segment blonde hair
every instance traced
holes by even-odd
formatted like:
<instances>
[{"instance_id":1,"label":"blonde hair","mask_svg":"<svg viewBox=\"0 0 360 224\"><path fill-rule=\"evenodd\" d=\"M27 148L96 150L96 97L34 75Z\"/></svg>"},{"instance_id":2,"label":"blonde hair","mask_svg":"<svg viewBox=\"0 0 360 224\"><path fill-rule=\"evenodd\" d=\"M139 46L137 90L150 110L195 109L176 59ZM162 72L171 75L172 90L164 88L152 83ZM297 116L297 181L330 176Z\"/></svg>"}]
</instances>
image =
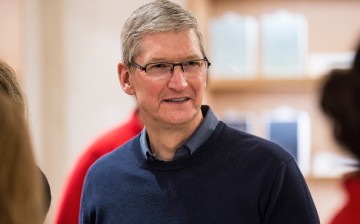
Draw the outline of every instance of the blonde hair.
<instances>
[{"instance_id":1,"label":"blonde hair","mask_svg":"<svg viewBox=\"0 0 360 224\"><path fill-rule=\"evenodd\" d=\"M4 61L0 60L0 93L4 94L8 96L24 111L25 111L26 105L21 89L17 81L17 79L14 70L6 63Z\"/></svg>"},{"instance_id":2,"label":"blonde hair","mask_svg":"<svg viewBox=\"0 0 360 224\"><path fill-rule=\"evenodd\" d=\"M0 94L0 156L1 160L0 167L0 192L1 196L0 205L0 215L1 223L16 223L38 224L43 222L43 205L41 181L35 162L30 139L28 127L23 112L17 104L11 99L4 94Z\"/></svg>"}]
</instances>

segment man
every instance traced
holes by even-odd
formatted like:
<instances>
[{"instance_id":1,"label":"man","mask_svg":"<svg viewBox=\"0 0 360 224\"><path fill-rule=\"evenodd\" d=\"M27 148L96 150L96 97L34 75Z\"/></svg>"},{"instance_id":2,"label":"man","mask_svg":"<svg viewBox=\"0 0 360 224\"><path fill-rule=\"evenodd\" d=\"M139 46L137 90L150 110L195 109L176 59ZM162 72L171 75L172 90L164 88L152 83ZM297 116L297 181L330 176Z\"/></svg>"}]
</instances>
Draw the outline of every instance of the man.
<instances>
[{"instance_id":1,"label":"man","mask_svg":"<svg viewBox=\"0 0 360 224\"><path fill-rule=\"evenodd\" d=\"M303 223L319 223L317 212L303 177L292 156L282 148L273 143L231 128L217 119L210 107L202 104L210 62L206 57L203 39L196 20L190 12L169 1L159 0L145 5L136 10L125 23L122 33L123 62L118 64L118 72L121 85L126 94L135 96L139 107L139 112L145 127L141 133L121 147L98 160L90 169L85 180L81 205L80 223Z\"/></svg>"}]
</instances>

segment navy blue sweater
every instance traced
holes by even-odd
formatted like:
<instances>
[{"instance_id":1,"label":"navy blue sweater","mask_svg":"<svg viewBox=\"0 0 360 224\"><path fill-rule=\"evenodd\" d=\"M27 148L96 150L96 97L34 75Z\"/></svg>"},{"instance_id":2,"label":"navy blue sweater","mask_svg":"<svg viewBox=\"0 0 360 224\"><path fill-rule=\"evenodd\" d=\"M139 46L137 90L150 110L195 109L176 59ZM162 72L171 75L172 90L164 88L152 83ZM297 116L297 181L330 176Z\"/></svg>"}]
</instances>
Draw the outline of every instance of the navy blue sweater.
<instances>
[{"instance_id":1,"label":"navy blue sweater","mask_svg":"<svg viewBox=\"0 0 360 224\"><path fill-rule=\"evenodd\" d=\"M273 143L257 137L231 128L220 121L212 136L189 157L169 162L147 160L141 151L138 135L123 146L99 159L90 169L85 180L81 206L80 223L95 223L100 224L129 223L194 223L198 224L209 223L237 223L252 224L261 223L294 224L319 223L317 212L304 179L296 163L291 155L281 147Z\"/></svg>"}]
</instances>

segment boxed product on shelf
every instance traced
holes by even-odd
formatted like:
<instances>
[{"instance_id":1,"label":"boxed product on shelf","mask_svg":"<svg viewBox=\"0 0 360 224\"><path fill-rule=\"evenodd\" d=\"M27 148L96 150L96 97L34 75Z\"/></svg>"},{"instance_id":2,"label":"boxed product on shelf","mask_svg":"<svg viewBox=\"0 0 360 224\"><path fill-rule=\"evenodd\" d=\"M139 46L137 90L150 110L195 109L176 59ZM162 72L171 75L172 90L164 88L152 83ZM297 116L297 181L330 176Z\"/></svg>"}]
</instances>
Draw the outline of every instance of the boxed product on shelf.
<instances>
[{"instance_id":1,"label":"boxed product on shelf","mask_svg":"<svg viewBox=\"0 0 360 224\"><path fill-rule=\"evenodd\" d=\"M308 174L310 170L311 141L311 135L310 118L307 112L289 107L280 107L273 110L265 111L264 114L264 122L266 129L266 138L282 146L291 153L297 162L300 168L304 175Z\"/></svg>"},{"instance_id":2,"label":"boxed product on shelf","mask_svg":"<svg viewBox=\"0 0 360 224\"><path fill-rule=\"evenodd\" d=\"M245 16L231 12L227 12L222 16L211 20L209 29L210 31L210 55L212 62L212 66L211 70L214 77L217 78L249 78L253 77L258 73L257 68L257 60L258 56L257 52L258 42L258 23L254 16Z\"/></svg>"},{"instance_id":3,"label":"boxed product on shelf","mask_svg":"<svg viewBox=\"0 0 360 224\"><path fill-rule=\"evenodd\" d=\"M283 10L273 12L261 15L260 21L262 57L262 74L266 77L299 77L306 73L306 62L308 47L308 26L306 17L304 15Z\"/></svg>"},{"instance_id":4,"label":"boxed product on shelf","mask_svg":"<svg viewBox=\"0 0 360 224\"><path fill-rule=\"evenodd\" d=\"M251 133L253 132L252 123L253 119L253 115L252 112L248 111L241 111L237 109L233 108L227 108L221 112L220 115L220 119L230 126L236 129L246 132Z\"/></svg>"}]
</instances>

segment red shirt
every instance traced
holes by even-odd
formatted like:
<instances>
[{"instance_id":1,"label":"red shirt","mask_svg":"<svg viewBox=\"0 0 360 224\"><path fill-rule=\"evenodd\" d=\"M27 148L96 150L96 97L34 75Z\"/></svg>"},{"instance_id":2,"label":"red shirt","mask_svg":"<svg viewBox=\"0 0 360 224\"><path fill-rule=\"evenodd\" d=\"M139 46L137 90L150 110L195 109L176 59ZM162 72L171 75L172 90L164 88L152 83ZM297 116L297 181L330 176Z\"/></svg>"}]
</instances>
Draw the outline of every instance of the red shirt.
<instances>
[{"instance_id":1,"label":"red shirt","mask_svg":"<svg viewBox=\"0 0 360 224\"><path fill-rule=\"evenodd\" d=\"M61 199L55 221L56 224L79 224L79 214L83 183L87 172L91 165L99 158L105 154L115 149L139 133L142 129L143 125L138 116L137 110L132 115L129 121L104 134L93 143L89 148L85 150L84 154L81 156L69 178Z\"/></svg>"},{"instance_id":2,"label":"red shirt","mask_svg":"<svg viewBox=\"0 0 360 224\"><path fill-rule=\"evenodd\" d=\"M331 222L331 224L359 224L360 222L360 174L358 174L353 176L345 178L344 186L347 193L347 201L345 205L338 213Z\"/></svg>"}]
</instances>

